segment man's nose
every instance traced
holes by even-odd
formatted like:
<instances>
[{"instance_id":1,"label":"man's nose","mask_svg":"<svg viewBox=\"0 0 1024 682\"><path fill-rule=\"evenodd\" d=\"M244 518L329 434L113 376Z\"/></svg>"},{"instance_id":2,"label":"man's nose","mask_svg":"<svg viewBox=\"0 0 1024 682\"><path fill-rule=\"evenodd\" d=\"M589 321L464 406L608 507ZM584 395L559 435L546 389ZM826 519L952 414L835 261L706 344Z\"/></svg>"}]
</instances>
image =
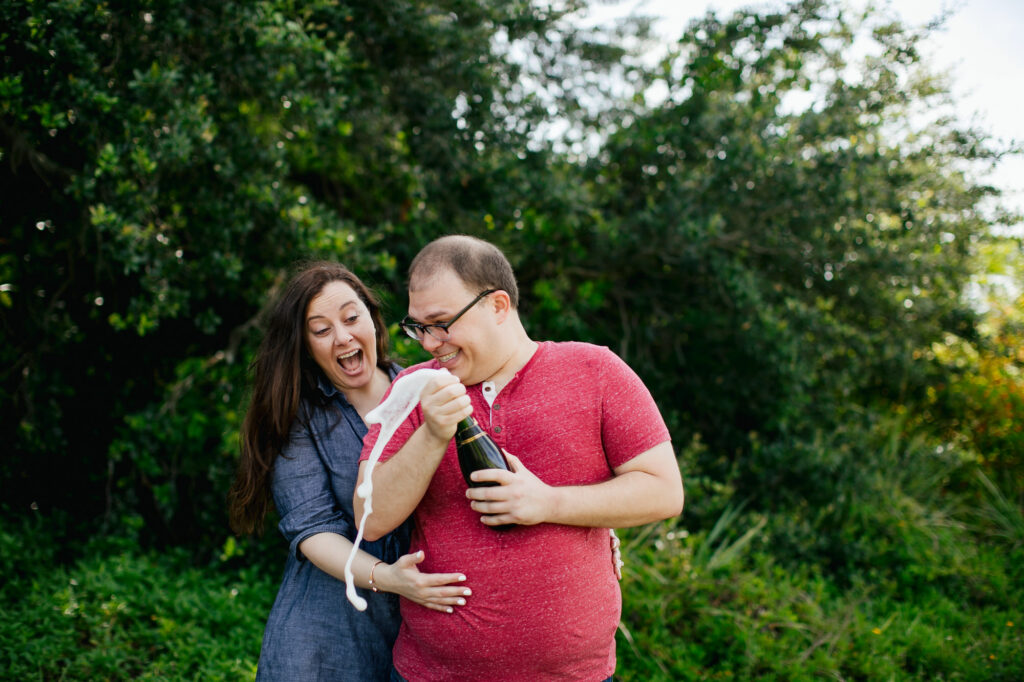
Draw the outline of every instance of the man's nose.
<instances>
[{"instance_id":1,"label":"man's nose","mask_svg":"<svg viewBox=\"0 0 1024 682\"><path fill-rule=\"evenodd\" d=\"M437 339L429 333L424 332L420 341L421 345L426 351L431 352L435 349L441 346L443 342Z\"/></svg>"}]
</instances>

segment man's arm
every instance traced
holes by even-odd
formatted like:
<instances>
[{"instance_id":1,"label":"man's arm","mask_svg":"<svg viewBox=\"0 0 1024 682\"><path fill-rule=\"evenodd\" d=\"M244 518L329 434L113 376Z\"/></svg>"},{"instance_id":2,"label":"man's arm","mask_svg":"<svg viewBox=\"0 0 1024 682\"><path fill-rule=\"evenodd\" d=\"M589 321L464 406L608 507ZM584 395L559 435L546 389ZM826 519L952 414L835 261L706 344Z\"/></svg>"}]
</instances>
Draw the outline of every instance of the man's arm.
<instances>
[{"instance_id":1,"label":"man's arm","mask_svg":"<svg viewBox=\"0 0 1024 682\"><path fill-rule=\"evenodd\" d=\"M425 421L391 458L378 464L373 470L373 510L367 520L364 536L370 541L376 540L396 528L410 516L422 498L455 432L458 422L473 411L464 387L454 375L440 377L430 382L424 389L420 400ZM357 520L362 518L365 500L354 494L354 510ZM362 485L369 464L365 461L360 463L356 490Z\"/></svg>"},{"instance_id":2,"label":"man's arm","mask_svg":"<svg viewBox=\"0 0 1024 682\"><path fill-rule=\"evenodd\" d=\"M378 463L373 472L372 480L373 486L372 492L373 510L367 519L364 535L368 541L376 540L398 527L412 514L425 492L445 452L447 442L437 442L424 423L413 434L403 447L387 461ZM364 500L356 494L353 501L356 520L362 519ZM364 461L359 464L357 491L365 478L368 462Z\"/></svg>"},{"instance_id":3,"label":"man's arm","mask_svg":"<svg viewBox=\"0 0 1024 682\"><path fill-rule=\"evenodd\" d=\"M477 481L495 481L498 486L467 489L472 508L483 515L480 520L487 525L555 523L566 525L609 528L636 526L678 515L682 511L684 496L682 479L671 443L666 441L640 454L615 469L612 479L596 484L581 486L549 486L535 476L513 455L506 453L514 472L491 469L475 472L471 477Z\"/></svg>"}]
</instances>

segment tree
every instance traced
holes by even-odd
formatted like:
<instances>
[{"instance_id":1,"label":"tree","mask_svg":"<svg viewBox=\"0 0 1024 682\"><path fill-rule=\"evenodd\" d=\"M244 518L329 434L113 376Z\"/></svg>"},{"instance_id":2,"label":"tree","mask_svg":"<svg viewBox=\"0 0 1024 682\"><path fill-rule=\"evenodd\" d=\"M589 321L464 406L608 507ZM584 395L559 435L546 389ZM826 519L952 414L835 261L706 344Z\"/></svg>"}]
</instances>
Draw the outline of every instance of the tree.
<instances>
[{"instance_id":1,"label":"tree","mask_svg":"<svg viewBox=\"0 0 1024 682\"><path fill-rule=\"evenodd\" d=\"M880 12L852 18L840 4L807 0L775 12L741 11L726 20L710 14L692 24L653 78L666 87L667 100L628 115L585 170L592 207L588 228L573 237L577 244L536 263L531 278L547 307L536 319L550 330L587 328L590 338L615 348L643 375L672 418L677 444L700 436L705 446L694 469L716 481L735 480L740 494L766 505L804 501L826 504L829 490L818 482L839 462L817 460L802 446L875 405L918 404L946 371L921 351L950 334L973 340L976 315L963 296L972 271L971 254L990 237L991 224L1013 216L989 216L982 201L997 193L976 180L979 171L1003 155L981 131L965 129L949 116L921 114L948 111L947 85L924 69L917 47L928 31L905 28ZM533 226L543 240L560 229L538 220Z\"/></svg>"},{"instance_id":2,"label":"tree","mask_svg":"<svg viewBox=\"0 0 1024 682\"><path fill-rule=\"evenodd\" d=\"M583 80L614 63L621 50L585 32L553 29L583 4L574 0L557 8L535 3L450 0L428 3L319 0L204 3L157 0L134 7L94 2L15 2L0 7L0 142L4 254L0 259L0 307L3 333L0 435L12 450L0 469L3 499L15 509L66 507L87 523L99 516L114 524L123 512L142 515L152 538L183 540L220 532L227 478L232 474L248 359L259 336L260 311L294 260L318 255L341 259L381 288L387 302L405 294L400 267L429 238L445 231L483 229L488 202L518 189L504 174L523 157L543 172L547 151L529 137L556 102L572 102L577 93L555 87L543 102L522 83L562 85L571 72ZM526 64L511 58L513 52L538 55Z\"/></svg>"}]
</instances>

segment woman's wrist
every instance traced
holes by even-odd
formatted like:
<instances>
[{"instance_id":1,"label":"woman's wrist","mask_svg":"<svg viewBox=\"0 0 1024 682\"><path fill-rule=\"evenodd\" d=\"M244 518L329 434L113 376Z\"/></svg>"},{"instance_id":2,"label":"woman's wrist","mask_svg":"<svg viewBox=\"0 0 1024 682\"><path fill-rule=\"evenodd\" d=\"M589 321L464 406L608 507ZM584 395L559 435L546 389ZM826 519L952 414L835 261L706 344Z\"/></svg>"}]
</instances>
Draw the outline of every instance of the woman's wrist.
<instances>
[{"instance_id":1,"label":"woman's wrist","mask_svg":"<svg viewBox=\"0 0 1024 682\"><path fill-rule=\"evenodd\" d=\"M368 587L374 592L386 591L381 585L381 564L387 565L385 561L381 560L377 560L370 568L368 579Z\"/></svg>"}]
</instances>

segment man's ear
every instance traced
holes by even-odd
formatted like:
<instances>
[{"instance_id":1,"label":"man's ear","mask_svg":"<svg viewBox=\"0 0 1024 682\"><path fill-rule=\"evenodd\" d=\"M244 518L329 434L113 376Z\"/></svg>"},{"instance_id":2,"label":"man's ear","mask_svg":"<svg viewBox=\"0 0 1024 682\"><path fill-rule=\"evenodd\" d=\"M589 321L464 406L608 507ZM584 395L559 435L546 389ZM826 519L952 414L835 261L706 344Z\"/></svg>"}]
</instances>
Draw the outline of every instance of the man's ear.
<instances>
[{"instance_id":1,"label":"man's ear","mask_svg":"<svg viewBox=\"0 0 1024 682\"><path fill-rule=\"evenodd\" d=\"M502 324L508 317L512 310L511 301L508 293L503 290L498 290L490 295L490 304L496 316L496 320L498 324Z\"/></svg>"}]
</instances>

